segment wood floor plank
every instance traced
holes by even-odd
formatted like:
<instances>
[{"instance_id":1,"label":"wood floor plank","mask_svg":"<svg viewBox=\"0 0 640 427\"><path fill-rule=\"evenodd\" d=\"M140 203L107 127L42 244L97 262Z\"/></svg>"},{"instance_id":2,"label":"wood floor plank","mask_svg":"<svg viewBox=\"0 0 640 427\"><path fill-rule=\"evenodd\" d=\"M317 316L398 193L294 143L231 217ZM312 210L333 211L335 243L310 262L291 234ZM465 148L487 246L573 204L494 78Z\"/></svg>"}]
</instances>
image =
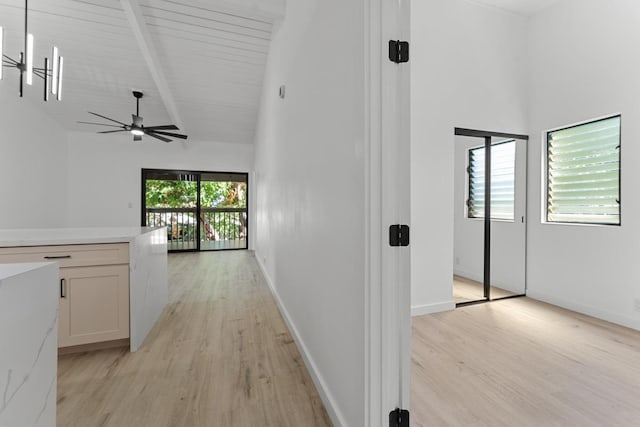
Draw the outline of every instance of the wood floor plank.
<instances>
[{"instance_id":1,"label":"wood floor plank","mask_svg":"<svg viewBox=\"0 0 640 427\"><path fill-rule=\"evenodd\" d=\"M134 354L123 348L61 356L59 360L58 399L58 426L137 426L331 426L329 418L290 334L250 251L234 252L171 254L169 258L170 303L140 350Z\"/></svg>"},{"instance_id":2,"label":"wood floor plank","mask_svg":"<svg viewBox=\"0 0 640 427\"><path fill-rule=\"evenodd\" d=\"M458 275L453 275L453 294L455 303L460 303L484 300L484 288L483 283L472 280ZM516 295L514 292L503 289L496 286L491 286L491 299L498 299Z\"/></svg>"},{"instance_id":3,"label":"wood floor plank","mask_svg":"<svg viewBox=\"0 0 640 427\"><path fill-rule=\"evenodd\" d=\"M453 311L413 318L412 379L412 425L417 426L640 426L640 332L632 330L526 298L519 298L457 309Z\"/></svg>"}]
</instances>

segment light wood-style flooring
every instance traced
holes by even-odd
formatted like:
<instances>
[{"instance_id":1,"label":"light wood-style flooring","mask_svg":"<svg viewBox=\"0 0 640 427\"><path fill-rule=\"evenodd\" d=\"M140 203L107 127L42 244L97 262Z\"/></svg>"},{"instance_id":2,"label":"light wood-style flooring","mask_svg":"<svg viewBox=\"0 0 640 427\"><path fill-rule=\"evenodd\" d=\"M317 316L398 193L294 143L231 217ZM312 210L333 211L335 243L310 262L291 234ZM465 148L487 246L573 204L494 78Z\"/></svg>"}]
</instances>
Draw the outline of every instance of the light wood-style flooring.
<instances>
[{"instance_id":1,"label":"light wood-style flooring","mask_svg":"<svg viewBox=\"0 0 640 427\"><path fill-rule=\"evenodd\" d=\"M479 301L484 299L484 284L479 282L459 276L454 275L453 280L453 294L455 303L462 303L466 302ZM491 286L491 299L497 299L515 295L515 293L495 286Z\"/></svg>"},{"instance_id":2,"label":"light wood-style flooring","mask_svg":"<svg viewBox=\"0 0 640 427\"><path fill-rule=\"evenodd\" d=\"M215 427L234 426L331 426L330 421L293 340L282 319L252 254L247 251L212 253L170 254L169 259L170 303L140 350L134 354L123 348L61 356L59 362L57 427L72 426L156 427L163 426Z\"/></svg>"},{"instance_id":3,"label":"light wood-style flooring","mask_svg":"<svg viewBox=\"0 0 640 427\"><path fill-rule=\"evenodd\" d=\"M426 426L640 426L640 332L621 327L526 298L519 298L460 308L453 311L413 318L411 408L412 426Z\"/></svg>"}]
</instances>

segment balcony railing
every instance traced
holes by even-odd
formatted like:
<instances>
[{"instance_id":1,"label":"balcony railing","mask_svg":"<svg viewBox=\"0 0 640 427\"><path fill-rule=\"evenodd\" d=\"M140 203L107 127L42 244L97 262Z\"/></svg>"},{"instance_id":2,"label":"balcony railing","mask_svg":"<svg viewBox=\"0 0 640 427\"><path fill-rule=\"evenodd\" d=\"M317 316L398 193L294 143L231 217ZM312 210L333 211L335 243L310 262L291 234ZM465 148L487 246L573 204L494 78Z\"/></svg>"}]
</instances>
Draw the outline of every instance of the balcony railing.
<instances>
[{"instance_id":1,"label":"balcony railing","mask_svg":"<svg viewBox=\"0 0 640 427\"><path fill-rule=\"evenodd\" d=\"M245 208L201 208L199 216L196 208L146 208L146 224L153 227L162 226L167 227L168 250L194 250L198 248L198 240L196 240L198 221L200 228L200 250L243 249L247 247L247 213Z\"/></svg>"}]
</instances>

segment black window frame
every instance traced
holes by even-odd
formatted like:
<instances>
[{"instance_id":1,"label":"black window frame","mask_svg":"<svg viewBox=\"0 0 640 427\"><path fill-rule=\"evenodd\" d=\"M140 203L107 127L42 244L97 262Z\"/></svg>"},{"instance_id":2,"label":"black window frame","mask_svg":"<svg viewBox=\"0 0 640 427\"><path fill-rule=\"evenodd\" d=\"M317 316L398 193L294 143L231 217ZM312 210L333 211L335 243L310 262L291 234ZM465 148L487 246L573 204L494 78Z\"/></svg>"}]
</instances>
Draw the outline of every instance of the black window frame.
<instances>
[{"instance_id":1,"label":"black window frame","mask_svg":"<svg viewBox=\"0 0 640 427\"><path fill-rule=\"evenodd\" d=\"M599 226L609 226L618 227L622 226L622 113L617 113L594 119L591 119L570 125L557 128L545 131L544 145L545 164L544 179L544 219L543 223L557 225L576 225ZM550 184L549 180L550 176L550 161L549 150L551 139L553 133L570 129L595 123L612 119L619 118L618 137L618 143L617 147L618 153L618 195L617 199L618 209L618 222L614 223L590 221L567 221L549 220L549 214Z\"/></svg>"},{"instance_id":2,"label":"black window frame","mask_svg":"<svg viewBox=\"0 0 640 427\"><path fill-rule=\"evenodd\" d=\"M147 179L152 179L153 175L158 174L165 174L182 175L197 182L198 188L197 206L196 210L200 213L200 183L203 175L218 175L241 176L246 184L246 215L247 219L246 228L246 238L245 247L241 248L230 248L210 250L201 250L200 245L200 222L196 222L197 247L194 249L187 249L169 250L169 252L210 252L225 251L250 250L250 240L251 232L250 227L251 223L250 208L251 199L250 184L250 176L248 172L235 172L171 169L143 168L141 170L140 192L141 196L141 226L146 227L146 188L145 184Z\"/></svg>"}]
</instances>

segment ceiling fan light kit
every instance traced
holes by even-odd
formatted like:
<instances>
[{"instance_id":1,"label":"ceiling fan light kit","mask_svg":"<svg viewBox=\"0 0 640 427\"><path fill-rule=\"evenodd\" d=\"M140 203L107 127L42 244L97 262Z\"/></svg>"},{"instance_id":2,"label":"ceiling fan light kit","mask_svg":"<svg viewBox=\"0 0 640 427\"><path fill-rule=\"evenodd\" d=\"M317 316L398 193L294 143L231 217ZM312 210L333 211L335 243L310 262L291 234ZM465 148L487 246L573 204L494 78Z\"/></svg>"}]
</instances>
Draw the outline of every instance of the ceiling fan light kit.
<instances>
[{"instance_id":1,"label":"ceiling fan light kit","mask_svg":"<svg viewBox=\"0 0 640 427\"><path fill-rule=\"evenodd\" d=\"M52 61L45 57L43 69L34 67L33 59L34 53L34 35L28 32L28 0L25 0L24 27L24 52L20 52L18 60L12 58L4 53L4 28L0 26L0 80L3 80L3 70L4 66L15 68L20 72L19 91L19 96L23 97L24 84L33 85L33 76L36 75L44 80L44 101L48 101L50 92L59 102L62 98L63 57L59 56L58 49L55 45L52 50Z\"/></svg>"},{"instance_id":2,"label":"ceiling fan light kit","mask_svg":"<svg viewBox=\"0 0 640 427\"><path fill-rule=\"evenodd\" d=\"M136 100L136 114L132 114L132 123L129 125L114 119L92 112L88 113L119 125L116 125L104 123L86 122L79 121L78 123L119 128L114 130L100 131L101 134L127 132L133 134L133 141L142 141L143 135L147 135L167 143L172 141L169 137L177 138L186 140L188 135L184 135L165 131L170 130L180 130L176 125L162 125L145 127L143 124L143 117L140 116L139 107L140 100L143 96L143 92L133 91L133 95Z\"/></svg>"}]
</instances>

